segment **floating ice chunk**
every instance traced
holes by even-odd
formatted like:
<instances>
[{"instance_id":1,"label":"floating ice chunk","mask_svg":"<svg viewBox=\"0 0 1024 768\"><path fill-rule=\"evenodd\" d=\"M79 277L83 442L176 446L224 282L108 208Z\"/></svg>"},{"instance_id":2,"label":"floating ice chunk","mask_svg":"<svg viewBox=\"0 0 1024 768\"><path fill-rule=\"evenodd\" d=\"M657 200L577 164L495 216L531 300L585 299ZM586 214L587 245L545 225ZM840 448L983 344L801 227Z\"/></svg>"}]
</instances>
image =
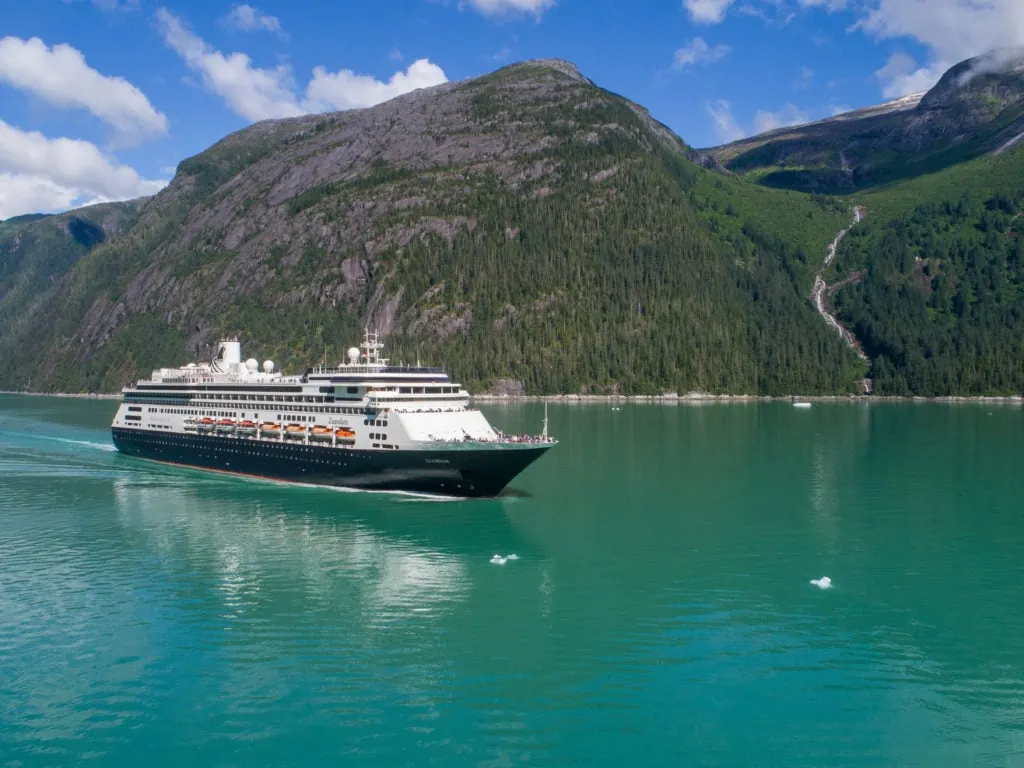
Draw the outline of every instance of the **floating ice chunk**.
<instances>
[{"instance_id":1,"label":"floating ice chunk","mask_svg":"<svg viewBox=\"0 0 1024 768\"><path fill-rule=\"evenodd\" d=\"M513 553L507 556L507 560L510 561L515 561L519 560L519 556Z\"/></svg>"},{"instance_id":2,"label":"floating ice chunk","mask_svg":"<svg viewBox=\"0 0 1024 768\"><path fill-rule=\"evenodd\" d=\"M501 565L505 565L508 559L497 554L494 554L490 560L491 564Z\"/></svg>"},{"instance_id":3,"label":"floating ice chunk","mask_svg":"<svg viewBox=\"0 0 1024 768\"><path fill-rule=\"evenodd\" d=\"M828 576L824 576L819 579L812 579L810 582L811 584L816 586L820 589L824 590L832 588L832 581Z\"/></svg>"},{"instance_id":4,"label":"floating ice chunk","mask_svg":"<svg viewBox=\"0 0 1024 768\"><path fill-rule=\"evenodd\" d=\"M808 409L812 407L812 404L809 402L793 402L793 407L797 408Z\"/></svg>"}]
</instances>

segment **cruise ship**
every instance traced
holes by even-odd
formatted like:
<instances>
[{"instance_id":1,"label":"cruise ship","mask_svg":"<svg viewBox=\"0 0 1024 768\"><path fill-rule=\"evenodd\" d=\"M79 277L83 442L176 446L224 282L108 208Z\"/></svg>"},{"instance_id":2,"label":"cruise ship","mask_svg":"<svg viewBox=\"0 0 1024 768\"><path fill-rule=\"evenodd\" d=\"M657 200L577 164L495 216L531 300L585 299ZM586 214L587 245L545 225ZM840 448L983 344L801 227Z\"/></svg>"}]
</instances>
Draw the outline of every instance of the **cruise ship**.
<instances>
[{"instance_id":1,"label":"cruise ship","mask_svg":"<svg viewBox=\"0 0 1024 768\"><path fill-rule=\"evenodd\" d=\"M212 362L155 370L150 377L122 390L124 396L112 423L113 444L124 454L179 465L278 480L370 490L401 491L462 497L497 496L509 483L557 442L548 435L546 411L542 435L507 435L493 427L480 411L470 406L468 393L438 368L396 366L381 357L383 347L377 334L366 331L363 344L348 350L347 361L335 367L319 366L301 375L282 375L271 361L244 360L238 338L220 342Z\"/></svg>"}]
</instances>

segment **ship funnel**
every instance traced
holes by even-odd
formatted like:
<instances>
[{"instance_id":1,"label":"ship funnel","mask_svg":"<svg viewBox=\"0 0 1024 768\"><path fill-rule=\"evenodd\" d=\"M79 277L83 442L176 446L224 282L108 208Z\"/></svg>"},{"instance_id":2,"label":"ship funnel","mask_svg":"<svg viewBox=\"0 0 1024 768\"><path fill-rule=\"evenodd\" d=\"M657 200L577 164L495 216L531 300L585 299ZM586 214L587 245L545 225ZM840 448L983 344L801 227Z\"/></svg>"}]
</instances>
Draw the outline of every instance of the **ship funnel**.
<instances>
[{"instance_id":1,"label":"ship funnel","mask_svg":"<svg viewBox=\"0 0 1024 768\"><path fill-rule=\"evenodd\" d=\"M230 364L238 364L242 363L241 345L239 341L233 340L221 342L221 346L223 351L223 362Z\"/></svg>"}]
</instances>

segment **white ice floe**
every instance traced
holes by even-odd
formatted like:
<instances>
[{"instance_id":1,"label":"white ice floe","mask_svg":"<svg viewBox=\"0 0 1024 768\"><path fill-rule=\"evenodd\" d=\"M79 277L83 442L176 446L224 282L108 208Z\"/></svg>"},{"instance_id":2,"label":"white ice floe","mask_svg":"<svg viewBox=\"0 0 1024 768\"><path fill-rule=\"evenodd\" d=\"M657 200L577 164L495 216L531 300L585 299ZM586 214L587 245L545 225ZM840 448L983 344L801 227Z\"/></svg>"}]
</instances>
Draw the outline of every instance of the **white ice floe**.
<instances>
[{"instance_id":1,"label":"white ice floe","mask_svg":"<svg viewBox=\"0 0 1024 768\"><path fill-rule=\"evenodd\" d=\"M811 584L816 586L820 589L824 590L832 588L832 581L828 576L824 576L819 579L812 579L810 582Z\"/></svg>"},{"instance_id":2,"label":"white ice floe","mask_svg":"<svg viewBox=\"0 0 1024 768\"><path fill-rule=\"evenodd\" d=\"M515 561L519 559L519 556L515 554L510 554L506 556L502 556L498 554L494 554L490 560L490 564L503 565L510 561Z\"/></svg>"},{"instance_id":3,"label":"white ice floe","mask_svg":"<svg viewBox=\"0 0 1024 768\"><path fill-rule=\"evenodd\" d=\"M808 402L795 402L792 407L799 408L811 408L812 404Z\"/></svg>"}]
</instances>

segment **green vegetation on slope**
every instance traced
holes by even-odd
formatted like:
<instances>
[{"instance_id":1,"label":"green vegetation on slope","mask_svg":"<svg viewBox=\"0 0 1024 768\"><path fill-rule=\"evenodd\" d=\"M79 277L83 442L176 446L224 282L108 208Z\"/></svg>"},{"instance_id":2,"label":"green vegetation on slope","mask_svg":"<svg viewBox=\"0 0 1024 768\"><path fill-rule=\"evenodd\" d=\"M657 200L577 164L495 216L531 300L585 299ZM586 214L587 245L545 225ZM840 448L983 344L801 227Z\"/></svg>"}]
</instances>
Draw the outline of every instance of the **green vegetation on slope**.
<instances>
[{"instance_id":1,"label":"green vegetation on slope","mask_svg":"<svg viewBox=\"0 0 1024 768\"><path fill-rule=\"evenodd\" d=\"M863 197L870 216L844 240L833 271L837 277L860 272L862 279L840 290L834 298L838 316L855 333L872 359L876 393L898 395L979 395L1018 394L1024 390L1024 241L1021 237L1024 202L1024 151L960 165L945 171Z\"/></svg>"},{"instance_id":2,"label":"green vegetation on slope","mask_svg":"<svg viewBox=\"0 0 1024 768\"><path fill-rule=\"evenodd\" d=\"M0 386L81 390L114 389L156 365L178 364L209 354L220 334L241 333L250 352L296 370L321 358L325 346L335 360L368 323L385 329L391 358L442 362L453 375L478 390L500 377L521 379L531 392L621 391L631 393L703 390L740 393L852 393L864 372L860 361L824 326L806 299L827 243L849 218L844 206L825 199L766 189L702 169L686 159L687 147L633 105L588 83L563 65L512 66L489 77L404 97L367 111L264 123L232 135L204 154L183 163L173 184L151 202L133 229L77 262L43 301L21 306L34 332L0 332L0 351L15 363L0 375Z\"/></svg>"}]
</instances>

